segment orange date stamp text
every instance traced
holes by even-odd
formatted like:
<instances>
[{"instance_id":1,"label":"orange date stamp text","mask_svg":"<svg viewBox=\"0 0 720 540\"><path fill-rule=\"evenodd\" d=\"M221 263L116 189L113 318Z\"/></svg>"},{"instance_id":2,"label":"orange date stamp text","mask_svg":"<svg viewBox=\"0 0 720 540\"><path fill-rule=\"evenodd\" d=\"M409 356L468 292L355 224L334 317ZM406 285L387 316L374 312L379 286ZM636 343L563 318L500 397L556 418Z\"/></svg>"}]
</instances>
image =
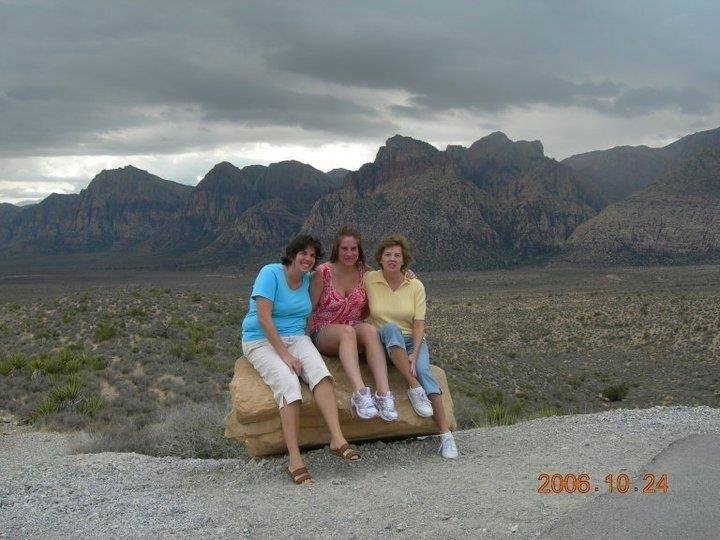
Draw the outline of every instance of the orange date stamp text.
<instances>
[{"instance_id":1,"label":"orange date stamp text","mask_svg":"<svg viewBox=\"0 0 720 540\"><path fill-rule=\"evenodd\" d=\"M541 494L585 494L597 492L625 494L630 493L640 493L648 495L659 493L667 493L670 487L667 473L659 474L647 473L642 477L642 481L635 485L632 478L626 473L612 474L607 474L602 483L594 483L590 475L584 472L563 474L557 473L539 473L537 492Z\"/></svg>"}]
</instances>

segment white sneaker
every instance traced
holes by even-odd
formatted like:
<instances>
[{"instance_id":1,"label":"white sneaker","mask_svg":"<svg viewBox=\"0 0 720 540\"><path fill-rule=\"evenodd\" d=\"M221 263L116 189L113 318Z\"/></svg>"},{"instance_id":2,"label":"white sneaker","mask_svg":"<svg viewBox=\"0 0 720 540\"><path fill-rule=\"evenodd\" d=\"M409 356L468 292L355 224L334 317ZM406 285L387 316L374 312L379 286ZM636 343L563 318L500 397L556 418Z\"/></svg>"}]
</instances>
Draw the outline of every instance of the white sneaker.
<instances>
[{"instance_id":1,"label":"white sneaker","mask_svg":"<svg viewBox=\"0 0 720 540\"><path fill-rule=\"evenodd\" d=\"M367 387L353 393L350 400L351 405L355 410L358 417L362 419L371 419L377 417L379 414L378 410L373 402L372 395L369 388Z\"/></svg>"},{"instance_id":2,"label":"white sneaker","mask_svg":"<svg viewBox=\"0 0 720 540\"><path fill-rule=\"evenodd\" d=\"M393 392L389 392L384 397L375 392L374 401L377 409L378 409L380 418L388 422L392 422L398 420L398 414L395 405Z\"/></svg>"},{"instance_id":3,"label":"white sneaker","mask_svg":"<svg viewBox=\"0 0 720 540\"><path fill-rule=\"evenodd\" d=\"M454 459L458 458L458 450L452 433L441 434L441 441L439 451L443 458L450 459Z\"/></svg>"},{"instance_id":4,"label":"white sneaker","mask_svg":"<svg viewBox=\"0 0 720 540\"><path fill-rule=\"evenodd\" d=\"M421 417L431 417L433 414L433 409L431 403L422 387L408 389L407 394L414 410Z\"/></svg>"}]
</instances>

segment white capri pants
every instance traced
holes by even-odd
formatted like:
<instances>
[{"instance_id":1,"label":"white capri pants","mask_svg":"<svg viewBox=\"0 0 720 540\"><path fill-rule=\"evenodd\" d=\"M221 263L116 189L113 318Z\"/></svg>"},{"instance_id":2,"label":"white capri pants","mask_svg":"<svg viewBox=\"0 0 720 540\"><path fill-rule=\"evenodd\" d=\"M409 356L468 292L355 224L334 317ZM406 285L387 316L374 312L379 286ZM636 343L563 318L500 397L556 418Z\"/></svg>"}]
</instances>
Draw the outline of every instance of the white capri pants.
<instances>
[{"instance_id":1,"label":"white capri pants","mask_svg":"<svg viewBox=\"0 0 720 540\"><path fill-rule=\"evenodd\" d=\"M299 378L281 358L267 339L249 341L242 341L242 347L243 353L272 391L279 408L285 405L302 399ZM332 377L322 357L308 336L304 335L280 337L289 352L299 360L301 367L300 377L308 384L311 390L323 379L329 377L332 381Z\"/></svg>"}]
</instances>

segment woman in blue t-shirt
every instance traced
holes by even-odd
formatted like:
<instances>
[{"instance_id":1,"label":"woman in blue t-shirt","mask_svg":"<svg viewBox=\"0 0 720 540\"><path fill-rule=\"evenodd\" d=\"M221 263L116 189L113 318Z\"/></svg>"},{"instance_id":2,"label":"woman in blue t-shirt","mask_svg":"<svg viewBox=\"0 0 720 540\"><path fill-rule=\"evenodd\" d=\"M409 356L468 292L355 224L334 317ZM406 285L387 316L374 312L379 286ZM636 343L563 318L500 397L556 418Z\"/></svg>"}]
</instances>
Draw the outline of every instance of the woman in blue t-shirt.
<instances>
[{"instance_id":1,"label":"woman in blue t-shirt","mask_svg":"<svg viewBox=\"0 0 720 540\"><path fill-rule=\"evenodd\" d=\"M314 237L299 234L286 247L282 262L265 265L260 271L254 284L247 314L242 325L242 352L271 389L279 408L284 439L288 450L289 460L287 471L297 484L313 481L305 466L299 450L299 414L302 398L298 376L302 378L309 386L331 434L330 449L332 453L348 460L356 460L360 457L355 448L349 445L341 431L331 375L320 354L305 333L307 319L311 312L312 306L309 293L310 273L322 255L321 245Z\"/></svg>"}]
</instances>

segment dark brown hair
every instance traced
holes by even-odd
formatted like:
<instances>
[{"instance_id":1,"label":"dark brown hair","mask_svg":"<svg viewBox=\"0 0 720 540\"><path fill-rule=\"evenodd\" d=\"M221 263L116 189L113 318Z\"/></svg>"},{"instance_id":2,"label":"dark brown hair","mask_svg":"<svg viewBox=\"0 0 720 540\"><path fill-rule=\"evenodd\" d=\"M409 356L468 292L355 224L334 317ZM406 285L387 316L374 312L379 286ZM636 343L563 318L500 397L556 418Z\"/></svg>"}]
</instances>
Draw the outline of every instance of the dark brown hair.
<instances>
[{"instance_id":1,"label":"dark brown hair","mask_svg":"<svg viewBox=\"0 0 720 540\"><path fill-rule=\"evenodd\" d=\"M375 253L375 259L378 265L382 268L381 263L383 253L388 247L400 246L403 258L403 262L401 266L401 271L405 272L412 261L412 257L410 251L407 239L401 235L391 235L382 240Z\"/></svg>"},{"instance_id":2,"label":"dark brown hair","mask_svg":"<svg viewBox=\"0 0 720 540\"><path fill-rule=\"evenodd\" d=\"M308 248L313 248L315 251L315 264L313 270L324 255L320 241L309 235L298 235L290 241L285 248L284 256L281 259L282 265L289 266L299 252Z\"/></svg>"},{"instance_id":3,"label":"dark brown hair","mask_svg":"<svg viewBox=\"0 0 720 540\"><path fill-rule=\"evenodd\" d=\"M358 249L358 263L365 267L365 261L360 234L354 229L348 226L341 227L336 235L335 242L333 246L329 260L334 263L338 261L339 255L339 247L341 242L344 237L352 237L357 241Z\"/></svg>"}]
</instances>

